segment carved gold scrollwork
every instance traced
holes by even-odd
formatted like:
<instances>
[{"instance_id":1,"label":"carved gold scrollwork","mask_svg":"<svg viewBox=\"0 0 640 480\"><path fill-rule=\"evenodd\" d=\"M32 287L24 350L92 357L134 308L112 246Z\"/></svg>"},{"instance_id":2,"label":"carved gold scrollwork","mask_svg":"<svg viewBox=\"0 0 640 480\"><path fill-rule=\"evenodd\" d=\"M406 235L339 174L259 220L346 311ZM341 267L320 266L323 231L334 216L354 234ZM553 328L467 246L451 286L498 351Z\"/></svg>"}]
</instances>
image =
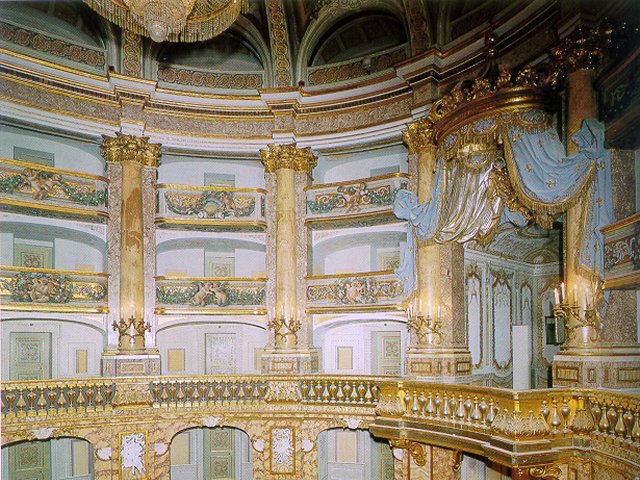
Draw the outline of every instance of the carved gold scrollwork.
<instances>
[{"instance_id":1,"label":"carved gold scrollwork","mask_svg":"<svg viewBox=\"0 0 640 480\"><path fill-rule=\"evenodd\" d=\"M390 443L393 448L406 449L410 454L414 462L418 466L424 466L426 463L426 454L425 449L423 444L416 442L411 441L406 438L401 438L397 439L391 439Z\"/></svg>"},{"instance_id":2,"label":"carved gold scrollwork","mask_svg":"<svg viewBox=\"0 0 640 480\"><path fill-rule=\"evenodd\" d=\"M434 145L434 131L433 122L427 117L408 124L407 129L403 133L403 141L407 146L410 154L415 154L424 149Z\"/></svg>"},{"instance_id":3,"label":"carved gold scrollwork","mask_svg":"<svg viewBox=\"0 0 640 480\"><path fill-rule=\"evenodd\" d=\"M528 467L518 467L517 472L520 477L524 479L527 478L533 480L559 480L562 473L562 471L559 466L552 464L546 465Z\"/></svg>"}]
</instances>

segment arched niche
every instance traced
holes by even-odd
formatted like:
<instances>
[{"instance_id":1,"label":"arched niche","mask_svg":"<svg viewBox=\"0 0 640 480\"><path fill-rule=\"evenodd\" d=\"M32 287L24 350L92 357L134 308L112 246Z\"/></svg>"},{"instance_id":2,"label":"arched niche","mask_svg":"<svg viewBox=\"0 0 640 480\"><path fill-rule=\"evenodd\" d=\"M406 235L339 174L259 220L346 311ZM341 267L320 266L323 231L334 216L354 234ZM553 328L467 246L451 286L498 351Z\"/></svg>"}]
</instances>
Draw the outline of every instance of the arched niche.
<instances>
[{"instance_id":1,"label":"arched niche","mask_svg":"<svg viewBox=\"0 0 640 480\"><path fill-rule=\"evenodd\" d=\"M200 427L190 428L177 432L171 440L169 448L171 471L171 478L181 480L203 478L233 478L239 480L251 480L253 476L252 451L248 434L243 430L233 427L224 426L220 427ZM202 472L204 476L200 477L196 476L197 472Z\"/></svg>"},{"instance_id":2,"label":"arched niche","mask_svg":"<svg viewBox=\"0 0 640 480\"><path fill-rule=\"evenodd\" d=\"M375 439L366 429L331 428L320 432L316 438L318 463L318 480L323 480L327 478L358 478L364 480L392 480L394 476L394 461L391 448L388 442Z\"/></svg>"}]
</instances>

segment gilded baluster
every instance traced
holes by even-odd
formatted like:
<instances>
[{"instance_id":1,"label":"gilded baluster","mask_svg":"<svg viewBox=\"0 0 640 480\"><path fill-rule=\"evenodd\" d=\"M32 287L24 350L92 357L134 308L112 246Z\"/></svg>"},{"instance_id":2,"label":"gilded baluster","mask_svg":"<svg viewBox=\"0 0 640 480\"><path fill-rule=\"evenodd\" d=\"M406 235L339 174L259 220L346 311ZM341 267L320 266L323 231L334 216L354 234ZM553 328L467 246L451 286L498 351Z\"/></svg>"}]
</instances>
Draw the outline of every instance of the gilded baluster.
<instances>
[{"instance_id":1,"label":"gilded baluster","mask_svg":"<svg viewBox=\"0 0 640 480\"><path fill-rule=\"evenodd\" d=\"M448 394L445 392L443 396L443 403L442 416L445 421L448 420L450 412L449 409Z\"/></svg>"},{"instance_id":2,"label":"gilded baluster","mask_svg":"<svg viewBox=\"0 0 640 480\"><path fill-rule=\"evenodd\" d=\"M38 388L38 392L37 394L38 398L37 403L37 416L45 416L48 414L46 409L47 405L45 391L45 384L40 384Z\"/></svg>"},{"instance_id":3,"label":"gilded baluster","mask_svg":"<svg viewBox=\"0 0 640 480\"><path fill-rule=\"evenodd\" d=\"M561 412L563 420L563 431L566 433L568 430L568 423L570 411L570 408L567 402L567 398L563 398L563 404L562 402Z\"/></svg>"},{"instance_id":4,"label":"gilded baluster","mask_svg":"<svg viewBox=\"0 0 640 480\"><path fill-rule=\"evenodd\" d=\"M609 430L609 423L607 413L607 408L605 403L602 408L602 412L599 424L598 424L600 432L604 434L605 435L607 435Z\"/></svg>"},{"instance_id":5,"label":"gilded baluster","mask_svg":"<svg viewBox=\"0 0 640 480\"><path fill-rule=\"evenodd\" d=\"M56 402L58 394L58 392L52 384L48 389L47 394L48 404L47 411L49 411L55 409L57 414L58 408L57 404Z\"/></svg>"},{"instance_id":6,"label":"gilded baluster","mask_svg":"<svg viewBox=\"0 0 640 480\"><path fill-rule=\"evenodd\" d=\"M493 398L490 398L489 402L489 406L488 413L486 418L486 422L490 428L492 424L495 419L496 411L499 408L496 402L495 406Z\"/></svg>"},{"instance_id":7,"label":"gilded baluster","mask_svg":"<svg viewBox=\"0 0 640 480\"><path fill-rule=\"evenodd\" d=\"M4 413L7 416L11 416L9 417L15 416L14 405L15 407L15 402L17 397L14 389L11 391L7 392L5 396L7 407Z\"/></svg>"},{"instance_id":8,"label":"gilded baluster","mask_svg":"<svg viewBox=\"0 0 640 480\"><path fill-rule=\"evenodd\" d=\"M223 390L223 400L228 402L226 403L230 405L231 397L232 387L229 381L224 383L225 388Z\"/></svg>"},{"instance_id":9,"label":"gilded baluster","mask_svg":"<svg viewBox=\"0 0 640 480\"><path fill-rule=\"evenodd\" d=\"M481 417L480 412L478 398L477 396L474 396L473 405L473 409L471 412L470 421L475 425L477 424Z\"/></svg>"},{"instance_id":10,"label":"gilded baluster","mask_svg":"<svg viewBox=\"0 0 640 480\"><path fill-rule=\"evenodd\" d=\"M602 410L598 401L594 399L591 399L591 409L594 419L599 431L602 431L600 424L602 414Z\"/></svg>"},{"instance_id":11,"label":"gilded baluster","mask_svg":"<svg viewBox=\"0 0 640 480\"><path fill-rule=\"evenodd\" d=\"M357 403L358 401L358 390L357 388L356 381L353 381L352 384L352 391L351 398L353 403Z\"/></svg>"},{"instance_id":12,"label":"gilded baluster","mask_svg":"<svg viewBox=\"0 0 640 480\"><path fill-rule=\"evenodd\" d=\"M265 399L266 393L268 389L268 383L261 383L259 388L260 394L259 400L261 401Z\"/></svg>"},{"instance_id":13,"label":"gilded baluster","mask_svg":"<svg viewBox=\"0 0 640 480\"><path fill-rule=\"evenodd\" d=\"M424 416L424 411L426 400L426 398L424 396L424 392L422 391L421 390L420 395L418 398L419 414L420 416Z\"/></svg>"},{"instance_id":14,"label":"gilded baluster","mask_svg":"<svg viewBox=\"0 0 640 480\"><path fill-rule=\"evenodd\" d=\"M115 388L117 388L117 385L113 383L107 383L105 384L104 395L105 401L104 406L105 410L111 410L113 407L112 402L115 392Z\"/></svg>"},{"instance_id":15,"label":"gilded baluster","mask_svg":"<svg viewBox=\"0 0 640 480\"><path fill-rule=\"evenodd\" d=\"M153 381L151 385L151 389L153 401L153 405L154 409L159 407L160 398L160 394L161 388L159 382L155 381Z\"/></svg>"},{"instance_id":16,"label":"gilded baluster","mask_svg":"<svg viewBox=\"0 0 640 480\"><path fill-rule=\"evenodd\" d=\"M96 396L94 402L96 411L101 411L103 410L104 398L103 394L104 386L102 383L98 383L97 385L96 383Z\"/></svg>"},{"instance_id":17,"label":"gilded baluster","mask_svg":"<svg viewBox=\"0 0 640 480\"><path fill-rule=\"evenodd\" d=\"M186 406L186 396L184 390L184 386L180 381L176 382L176 388L177 386L176 395L177 403L179 407L183 407Z\"/></svg>"},{"instance_id":18,"label":"gilded baluster","mask_svg":"<svg viewBox=\"0 0 640 480\"><path fill-rule=\"evenodd\" d=\"M637 444L640 443L640 413L636 410L633 415L634 417L633 428L631 431L631 436L633 440L633 442Z\"/></svg>"},{"instance_id":19,"label":"gilded baluster","mask_svg":"<svg viewBox=\"0 0 640 480\"><path fill-rule=\"evenodd\" d=\"M408 392L407 391L402 399L403 407L405 411L406 414L409 414L411 410L411 398Z\"/></svg>"},{"instance_id":20,"label":"gilded baluster","mask_svg":"<svg viewBox=\"0 0 640 480\"><path fill-rule=\"evenodd\" d=\"M345 401L349 402L351 399L351 394L353 390L351 385L347 382L346 381L343 388L345 397Z\"/></svg>"},{"instance_id":21,"label":"gilded baluster","mask_svg":"<svg viewBox=\"0 0 640 480\"><path fill-rule=\"evenodd\" d=\"M63 409L63 413L67 413L67 409L68 405L66 396L65 395L67 388L62 384L57 384L57 387L59 391L59 395L57 401L57 407L58 413L60 413L60 409Z\"/></svg>"},{"instance_id":22,"label":"gilded baluster","mask_svg":"<svg viewBox=\"0 0 640 480\"><path fill-rule=\"evenodd\" d=\"M482 397L479 406L480 417L479 421L480 425L484 425L486 416L485 417L488 407L488 406L486 402L485 397Z\"/></svg>"},{"instance_id":23,"label":"gilded baluster","mask_svg":"<svg viewBox=\"0 0 640 480\"><path fill-rule=\"evenodd\" d=\"M558 413L558 407L557 403L558 403L556 399L555 399L553 400L552 401L552 409L551 424L553 433L557 433L559 431L558 428L562 423L562 419Z\"/></svg>"},{"instance_id":24,"label":"gilded baluster","mask_svg":"<svg viewBox=\"0 0 640 480\"><path fill-rule=\"evenodd\" d=\"M252 381L246 384L246 392L248 401L252 401L253 394L254 388L254 382Z\"/></svg>"},{"instance_id":25,"label":"gilded baluster","mask_svg":"<svg viewBox=\"0 0 640 480\"><path fill-rule=\"evenodd\" d=\"M540 412L548 426L549 424L549 418L550 410L549 408L546 400L543 400Z\"/></svg>"},{"instance_id":26,"label":"gilded baluster","mask_svg":"<svg viewBox=\"0 0 640 480\"><path fill-rule=\"evenodd\" d=\"M85 387L81 385L77 385L78 391L77 399L76 403L80 410L85 410L86 402L85 393L84 391Z\"/></svg>"},{"instance_id":27,"label":"gilded baluster","mask_svg":"<svg viewBox=\"0 0 640 480\"><path fill-rule=\"evenodd\" d=\"M18 417L25 417L27 414L26 410L27 404L25 401L24 396L24 387L18 387L18 392L17 394L18 400L16 404L17 414Z\"/></svg>"},{"instance_id":28,"label":"gilded baluster","mask_svg":"<svg viewBox=\"0 0 640 480\"><path fill-rule=\"evenodd\" d=\"M455 415L456 419L456 421L460 422L464 422L465 416L465 411L463 399L462 395L460 393L458 400L458 408Z\"/></svg>"},{"instance_id":29,"label":"gilded baluster","mask_svg":"<svg viewBox=\"0 0 640 480\"><path fill-rule=\"evenodd\" d=\"M622 417L625 426L626 440L629 444L633 442L632 432L634 424L634 417L629 405L627 407Z\"/></svg>"},{"instance_id":30,"label":"gilded baluster","mask_svg":"<svg viewBox=\"0 0 640 480\"><path fill-rule=\"evenodd\" d=\"M344 385L341 381L338 385L338 389L337 393L336 398L338 402L343 402L345 397L343 390L343 385Z\"/></svg>"},{"instance_id":31,"label":"gilded baluster","mask_svg":"<svg viewBox=\"0 0 640 480\"><path fill-rule=\"evenodd\" d=\"M244 402L246 394L245 395L245 390L244 385L240 384L239 384L237 388L238 388L238 392L237 399L239 402Z\"/></svg>"},{"instance_id":32,"label":"gilded baluster","mask_svg":"<svg viewBox=\"0 0 640 480\"><path fill-rule=\"evenodd\" d=\"M358 386L358 403L362 403L364 402L365 392L365 387L363 382L361 381Z\"/></svg>"},{"instance_id":33,"label":"gilded baluster","mask_svg":"<svg viewBox=\"0 0 640 480\"><path fill-rule=\"evenodd\" d=\"M91 384L86 386L86 390L85 393L87 401L87 409L91 409L95 411L94 396L95 398L95 389L94 391L95 385Z\"/></svg>"},{"instance_id":34,"label":"gilded baluster","mask_svg":"<svg viewBox=\"0 0 640 480\"><path fill-rule=\"evenodd\" d=\"M301 384L301 389L302 397L303 401L307 401L309 400L308 396L309 390L309 385L306 380L303 380Z\"/></svg>"},{"instance_id":35,"label":"gilded baluster","mask_svg":"<svg viewBox=\"0 0 640 480\"><path fill-rule=\"evenodd\" d=\"M218 402L223 403L223 386L221 382L216 382L215 385L215 393L214 402Z\"/></svg>"},{"instance_id":36,"label":"gilded baluster","mask_svg":"<svg viewBox=\"0 0 640 480\"><path fill-rule=\"evenodd\" d=\"M368 380L366 387L365 400L366 403L372 403L373 399L373 395L371 391L371 384Z\"/></svg>"},{"instance_id":37,"label":"gilded baluster","mask_svg":"<svg viewBox=\"0 0 640 480\"><path fill-rule=\"evenodd\" d=\"M412 401L411 406L412 404L411 410L411 414L415 416L418 414L419 409L417 393L414 389L413 394Z\"/></svg>"},{"instance_id":38,"label":"gilded baluster","mask_svg":"<svg viewBox=\"0 0 640 480\"><path fill-rule=\"evenodd\" d=\"M27 386L28 392L26 396L27 397L28 409L27 414L30 415L36 415L36 399L37 395L34 391L35 387L31 386L29 386L28 388Z\"/></svg>"},{"instance_id":39,"label":"gilded baluster","mask_svg":"<svg viewBox=\"0 0 640 480\"><path fill-rule=\"evenodd\" d=\"M380 397L380 390L377 384L375 384L371 386L372 402L373 403L379 402L378 401Z\"/></svg>"},{"instance_id":40,"label":"gilded baluster","mask_svg":"<svg viewBox=\"0 0 640 480\"><path fill-rule=\"evenodd\" d=\"M439 393L436 393L436 396L434 401L435 409L435 414L436 418L440 418L441 417L441 413L440 406L442 403L442 401ZM445 402L446 404L446 399Z\"/></svg>"},{"instance_id":41,"label":"gilded baluster","mask_svg":"<svg viewBox=\"0 0 640 480\"><path fill-rule=\"evenodd\" d=\"M615 428L616 423L617 419L617 412L613 404L611 404L608 409L606 413L607 417L608 417L609 429L608 431L611 438L615 438L616 435Z\"/></svg>"},{"instance_id":42,"label":"gilded baluster","mask_svg":"<svg viewBox=\"0 0 640 480\"><path fill-rule=\"evenodd\" d=\"M75 388L75 386L70 386L67 394L69 401L68 405L68 409L72 408L77 411L77 403L76 405L77 392Z\"/></svg>"},{"instance_id":43,"label":"gilded baluster","mask_svg":"<svg viewBox=\"0 0 640 480\"><path fill-rule=\"evenodd\" d=\"M429 392L427 400L426 409L425 407L426 416L428 417L432 417L435 410L435 409L432 392Z\"/></svg>"},{"instance_id":44,"label":"gilded baluster","mask_svg":"<svg viewBox=\"0 0 640 480\"><path fill-rule=\"evenodd\" d=\"M616 413L617 415L617 419L615 424L614 431L618 437L624 438L626 431L626 427L623 420L623 414L624 410L622 405L618 405Z\"/></svg>"},{"instance_id":45,"label":"gilded baluster","mask_svg":"<svg viewBox=\"0 0 640 480\"><path fill-rule=\"evenodd\" d=\"M188 407L192 407L193 405L193 400L192 396L193 390L193 386L192 382L187 382L184 386L184 394L185 392L184 401L184 405Z\"/></svg>"},{"instance_id":46,"label":"gilded baluster","mask_svg":"<svg viewBox=\"0 0 640 480\"><path fill-rule=\"evenodd\" d=\"M452 421L455 421L455 417L457 401L456 402L455 394L451 394L449 401L450 404L451 418Z\"/></svg>"},{"instance_id":47,"label":"gilded baluster","mask_svg":"<svg viewBox=\"0 0 640 480\"><path fill-rule=\"evenodd\" d=\"M173 406L177 401L176 394L177 396L177 386L175 382L170 382L168 388L168 396L169 396L168 400L170 405Z\"/></svg>"},{"instance_id":48,"label":"gilded baluster","mask_svg":"<svg viewBox=\"0 0 640 480\"><path fill-rule=\"evenodd\" d=\"M330 382L328 387L329 391L329 401L333 402L334 401L336 400L337 387L335 383L334 382Z\"/></svg>"},{"instance_id":49,"label":"gilded baluster","mask_svg":"<svg viewBox=\"0 0 640 480\"><path fill-rule=\"evenodd\" d=\"M231 400L238 401L238 391L239 387L238 387L237 383L234 382L234 383L230 385L231 395Z\"/></svg>"},{"instance_id":50,"label":"gilded baluster","mask_svg":"<svg viewBox=\"0 0 640 480\"><path fill-rule=\"evenodd\" d=\"M470 423L471 409L473 405L473 404L469 395L467 397L464 403L465 413L464 419L466 423Z\"/></svg>"},{"instance_id":51,"label":"gilded baluster","mask_svg":"<svg viewBox=\"0 0 640 480\"><path fill-rule=\"evenodd\" d=\"M161 381L160 386L160 393L159 397L161 405L166 403L168 408L169 406L169 402L168 383L165 381Z\"/></svg>"}]
</instances>

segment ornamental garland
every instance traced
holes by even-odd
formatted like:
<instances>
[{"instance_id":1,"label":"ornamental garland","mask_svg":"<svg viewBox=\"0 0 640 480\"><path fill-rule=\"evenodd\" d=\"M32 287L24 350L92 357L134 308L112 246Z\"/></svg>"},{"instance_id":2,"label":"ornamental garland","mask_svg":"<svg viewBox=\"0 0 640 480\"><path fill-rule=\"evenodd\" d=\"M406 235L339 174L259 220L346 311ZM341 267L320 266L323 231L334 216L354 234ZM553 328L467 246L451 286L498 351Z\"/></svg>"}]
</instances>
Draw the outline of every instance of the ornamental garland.
<instances>
[{"instance_id":1,"label":"ornamental garland","mask_svg":"<svg viewBox=\"0 0 640 480\"><path fill-rule=\"evenodd\" d=\"M164 196L168 209L175 214L184 215L193 215L202 218L216 218L221 219L229 217L246 217L252 215L255 209L255 198L247 196L237 196L233 192L225 191L210 191L197 195L174 192L165 192Z\"/></svg>"},{"instance_id":2,"label":"ornamental garland","mask_svg":"<svg viewBox=\"0 0 640 480\"><path fill-rule=\"evenodd\" d=\"M399 190L407 188L407 183L403 182L399 187L392 189L390 185L382 185L369 190L365 182L356 185L344 186L339 186L336 193L321 194L316 196L315 200L307 200L307 209L313 213L326 213L336 209L345 208L347 213L359 211L360 207L370 205L378 207L392 205Z\"/></svg>"},{"instance_id":3,"label":"ornamental garland","mask_svg":"<svg viewBox=\"0 0 640 480\"><path fill-rule=\"evenodd\" d=\"M215 305L219 307L224 307L232 305L260 305L264 303L265 297L265 288L234 288L225 282L215 282L206 281L202 282L195 282L189 285L157 286L157 300L159 304L190 305L201 307L209 305Z\"/></svg>"}]
</instances>

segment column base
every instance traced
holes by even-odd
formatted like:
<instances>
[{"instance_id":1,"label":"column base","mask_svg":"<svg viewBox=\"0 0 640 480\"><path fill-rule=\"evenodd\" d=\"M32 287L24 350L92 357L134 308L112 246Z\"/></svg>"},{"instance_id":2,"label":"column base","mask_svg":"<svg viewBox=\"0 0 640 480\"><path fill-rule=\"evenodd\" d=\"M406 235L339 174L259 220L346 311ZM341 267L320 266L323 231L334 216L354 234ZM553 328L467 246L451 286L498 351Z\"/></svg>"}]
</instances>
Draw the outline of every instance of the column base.
<instances>
[{"instance_id":1,"label":"column base","mask_svg":"<svg viewBox=\"0 0 640 480\"><path fill-rule=\"evenodd\" d=\"M573 387L596 388L627 389L635 389L640 388L640 348L624 349L625 350L633 350L626 353L616 350L604 349L598 353L578 354L560 353L554 356L552 365L553 387Z\"/></svg>"},{"instance_id":2,"label":"column base","mask_svg":"<svg viewBox=\"0 0 640 480\"><path fill-rule=\"evenodd\" d=\"M405 359L405 375L412 377L427 380L436 380L442 382L465 383L469 378L472 372L471 367L472 363L470 353L465 350L450 349L444 350L436 350L418 347L412 347L406 352Z\"/></svg>"},{"instance_id":3,"label":"column base","mask_svg":"<svg viewBox=\"0 0 640 480\"><path fill-rule=\"evenodd\" d=\"M286 350L267 347L264 351L261 358L262 373L289 374L300 374L317 372L319 369L319 353L317 349L296 349Z\"/></svg>"},{"instance_id":4,"label":"column base","mask_svg":"<svg viewBox=\"0 0 640 480\"><path fill-rule=\"evenodd\" d=\"M149 349L141 352L124 353L116 351L110 352L105 352L102 357L102 376L124 377L129 376L143 376L160 375L160 355L157 349Z\"/></svg>"}]
</instances>

